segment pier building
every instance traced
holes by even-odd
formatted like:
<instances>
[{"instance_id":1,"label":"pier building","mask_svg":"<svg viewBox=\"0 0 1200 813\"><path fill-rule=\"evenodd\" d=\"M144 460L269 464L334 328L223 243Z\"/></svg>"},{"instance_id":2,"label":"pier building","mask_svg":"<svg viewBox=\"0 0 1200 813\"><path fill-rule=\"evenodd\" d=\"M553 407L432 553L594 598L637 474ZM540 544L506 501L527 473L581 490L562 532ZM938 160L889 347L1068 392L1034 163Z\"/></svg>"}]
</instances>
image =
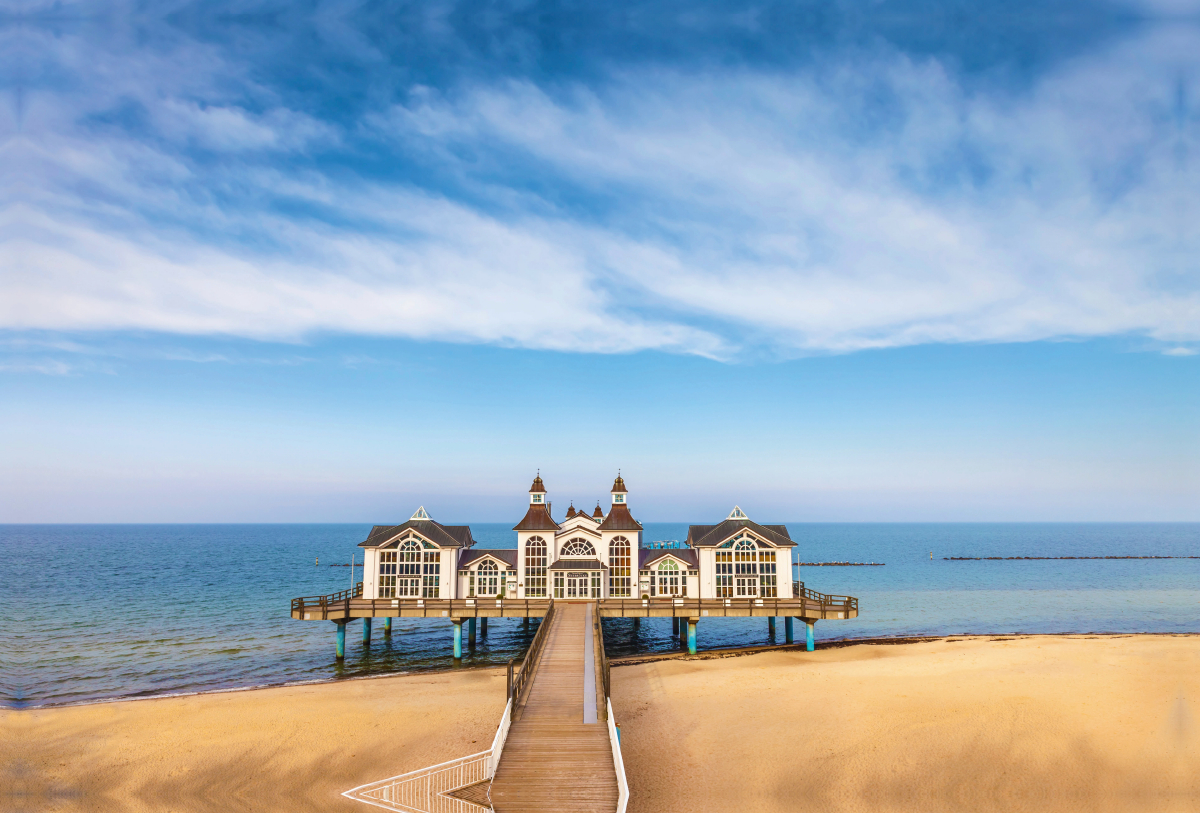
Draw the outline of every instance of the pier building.
<instances>
[{"instance_id":1,"label":"pier building","mask_svg":"<svg viewBox=\"0 0 1200 813\"><path fill-rule=\"evenodd\" d=\"M631 513L629 491L619 474L612 486L609 509L576 510L572 502L561 522L554 519L546 487L539 474L532 483L526 515L515 525L516 548L478 548L468 526L442 525L420 507L406 523L373 527L364 542L364 578L353 589L330 595L293 598L291 614L294 619L332 621L337 626L337 658L344 658L346 625L361 617L364 645L369 645L373 620L382 617L386 636L395 617L448 619L454 626L454 657L462 657L464 624L473 643L478 623L485 631L489 617L541 618L527 653L508 664L507 703L490 750L348 790L344 796L401 813L536 813L624 813L629 799L620 742L610 700L610 667L604 648L602 618L670 618L681 647L696 654L698 624L707 617L765 617L773 633L777 618L784 618L786 644L793 643L793 620L806 624L805 649L813 650L816 621L858 617L858 599L815 592L791 576L791 550L796 546L785 526L756 524L738 506L716 524L690 526L685 540L643 541L643 528Z\"/></svg>"}]
</instances>

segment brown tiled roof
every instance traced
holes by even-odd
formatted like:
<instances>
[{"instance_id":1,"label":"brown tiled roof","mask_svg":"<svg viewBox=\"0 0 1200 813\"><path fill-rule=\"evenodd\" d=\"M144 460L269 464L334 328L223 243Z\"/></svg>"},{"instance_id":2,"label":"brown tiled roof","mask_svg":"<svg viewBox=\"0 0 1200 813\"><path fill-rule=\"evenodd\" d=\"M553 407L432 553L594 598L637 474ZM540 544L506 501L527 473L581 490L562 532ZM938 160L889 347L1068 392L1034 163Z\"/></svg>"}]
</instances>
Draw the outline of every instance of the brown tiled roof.
<instances>
[{"instance_id":1,"label":"brown tiled roof","mask_svg":"<svg viewBox=\"0 0 1200 813\"><path fill-rule=\"evenodd\" d=\"M524 518L512 529L518 531L530 531L541 530L546 531L559 530L559 525L551 517L549 506L544 504L531 504Z\"/></svg>"},{"instance_id":2,"label":"brown tiled roof","mask_svg":"<svg viewBox=\"0 0 1200 813\"><path fill-rule=\"evenodd\" d=\"M633 518L626 504L614 504L608 514L600 524L599 529L603 531L614 530L621 530L625 531L642 530L642 526Z\"/></svg>"},{"instance_id":3,"label":"brown tiled roof","mask_svg":"<svg viewBox=\"0 0 1200 813\"><path fill-rule=\"evenodd\" d=\"M557 560L547 568L552 571L571 570L608 570L609 568L597 559L575 559L568 558Z\"/></svg>"},{"instance_id":4,"label":"brown tiled roof","mask_svg":"<svg viewBox=\"0 0 1200 813\"><path fill-rule=\"evenodd\" d=\"M542 480L538 474L538 476L536 476L530 489L530 493L547 493Z\"/></svg>"},{"instance_id":5,"label":"brown tiled roof","mask_svg":"<svg viewBox=\"0 0 1200 813\"><path fill-rule=\"evenodd\" d=\"M570 519L576 515L576 511L574 508L572 503L569 507L566 513L566 518Z\"/></svg>"},{"instance_id":6,"label":"brown tiled roof","mask_svg":"<svg viewBox=\"0 0 1200 813\"><path fill-rule=\"evenodd\" d=\"M614 493L627 493L627 489L621 476L618 476L615 480L611 491Z\"/></svg>"},{"instance_id":7,"label":"brown tiled roof","mask_svg":"<svg viewBox=\"0 0 1200 813\"><path fill-rule=\"evenodd\" d=\"M749 530L761 537L780 547L794 547L796 543L791 538L785 525L761 525L750 520L727 520L717 525L690 525L686 544L692 547L714 547L726 541L744 529Z\"/></svg>"},{"instance_id":8,"label":"brown tiled roof","mask_svg":"<svg viewBox=\"0 0 1200 813\"><path fill-rule=\"evenodd\" d=\"M644 569L666 557L674 557L683 562L690 568L694 569L698 567L698 555L697 551L689 549L639 549L639 569Z\"/></svg>"},{"instance_id":9,"label":"brown tiled roof","mask_svg":"<svg viewBox=\"0 0 1200 813\"><path fill-rule=\"evenodd\" d=\"M600 506L599 501L592 515L595 519L601 519L604 517L604 513Z\"/></svg>"},{"instance_id":10,"label":"brown tiled roof","mask_svg":"<svg viewBox=\"0 0 1200 813\"><path fill-rule=\"evenodd\" d=\"M458 568L465 568L483 558L490 556L503 562L515 569L517 565L517 549L471 549L463 552L459 557Z\"/></svg>"},{"instance_id":11,"label":"brown tiled roof","mask_svg":"<svg viewBox=\"0 0 1200 813\"><path fill-rule=\"evenodd\" d=\"M365 541L359 544L360 547L379 547L408 530L413 530L440 547L471 547L474 543L469 526L445 526L433 520L410 520L402 524L390 526L374 526Z\"/></svg>"}]
</instances>

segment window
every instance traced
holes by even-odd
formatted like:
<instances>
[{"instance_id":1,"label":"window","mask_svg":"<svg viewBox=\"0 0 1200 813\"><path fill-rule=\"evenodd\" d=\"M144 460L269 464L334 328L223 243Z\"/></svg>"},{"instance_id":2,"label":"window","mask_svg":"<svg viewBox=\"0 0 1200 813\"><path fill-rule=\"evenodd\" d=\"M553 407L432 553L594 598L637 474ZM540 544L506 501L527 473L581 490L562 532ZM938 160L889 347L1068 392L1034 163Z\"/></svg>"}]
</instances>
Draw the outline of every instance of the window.
<instances>
[{"instance_id":1,"label":"window","mask_svg":"<svg viewBox=\"0 0 1200 813\"><path fill-rule=\"evenodd\" d=\"M777 597L776 555L776 551L769 549L759 549L760 597Z\"/></svg>"},{"instance_id":2,"label":"window","mask_svg":"<svg viewBox=\"0 0 1200 813\"><path fill-rule=\"evenodd\" d=\"M477 574L478 582L478 591L480 596L493 596L499 593L499 588L498 567L495 562L489 560L482 563L478 568Z\"/></svg>"},{"instance_id":3,"label":"window","mask_svg":"<svg viewBox=\"0 0 1200 813\"><path fill-rule=\"evenodd\" d=\"M541 504L543 501L543 495L539 494L534 494L531 501L535 504Z\"/></svg>"},{"instance_id":4,"label":"window","mask_svg":"<svg viewBox=\"0 0 1200 813\"><path fill-rule=\"evenodd\" d=\"M718 597L733 597L733 556L732 551L716 551L716 585Z\"/></svg>"},{"instance_id":5,"label":"window","mask_svg":"<svg viewBox=\"0 0 1200 813\"><path fill-rule=\"evenodd\" d=\"M625 494L615 494L614 497L614 503L619 504L623 504L625 500Z\"/></svg>"},{"instance_id":6,"label":"window","mask_svg":"<svg viewBox=\"0 0 1200 813\"><path fill-rule=\"evenodd\" d=\"M420 593L420 578L422 550L420 545L415 539L406 539L399 547L397 554L398 563L397 586L397 597L418 597Z\"/></svg>"},{"instance_id":7,"label":"window","mask_svg":"<svg viewBox=\"0 0 1200 813\"><path fill-rule=\"evenodd\" d=\"M561 571L555 573L553 581L554 589L554 598L559 599L564 598L564 586L565 582L564 575Z\"/></svg>"},{"instance_id":8,"label":"window","mask_svg":"<svg viewBox=\"0 0 1200 813\"><path fill-rule=\"evenodd\" d=\"M678 564L673 560L668 559L658 565L655 581L658 596L672 597L685 595L683 583L685 579L681 574Z\"/></svg>"},{"instance_id":9,"label":"window","mask_svg":"<svg viewBox=\"0 0 1200 813\"><path fill-rule=\"evenodd\" d=\"M631 545L629 540L621 535L611 540L609 549L610 587L609 593L610 597L627 597L631 595Z\"/></svg>"},{"instance_id":10,"label":"window","mask_svg":"<svg viewBox=\"0 0 1200 813\"><path fill-rule=\"evenodd\" d=\"M396 598L397 551L380 551L378 598Z\"/></svg>"},{"instance_id":11,"label":"window","mask_svg":"<svg viewBox=\"0 0 1200 813\"><path fill-rule=\"evenodd\" d=\"M436 551L425 551L423 555L424 558L422 592L422 598L438 598L440 594L440 553Z\"/></svg>"},{"instance_id":12,"label":"window","mask_svg":"<svg viewBox=\"0 0 1200 813\"><path fill-rule=\"evenodd\" d=\"M581 538L575 538L565 544L562 550L562 556L595 556L596 552L594 547L591 542Z\"/></svg>"},{"instance_id":13,"label":"window","mask_svg":"<svg viewBox=\"0 0 1200 813\"><path fill-rule=\"evenodd\" d=\"M735 595L739 597L756 597L759 593L759 580L756 545L752 539L742 537L735 542L733 554Z\"/></svg>"},{"instance_id":14,"label":"window","mask_svg":"<svg viewBox=\"0 0 1200 813\"><path fill-rule=\"evenodd\" d=\"M531 538L526 542L525 559L525 597L546 597L547 544L543 538L536 536Z\"/></svg>"}]
</instances>

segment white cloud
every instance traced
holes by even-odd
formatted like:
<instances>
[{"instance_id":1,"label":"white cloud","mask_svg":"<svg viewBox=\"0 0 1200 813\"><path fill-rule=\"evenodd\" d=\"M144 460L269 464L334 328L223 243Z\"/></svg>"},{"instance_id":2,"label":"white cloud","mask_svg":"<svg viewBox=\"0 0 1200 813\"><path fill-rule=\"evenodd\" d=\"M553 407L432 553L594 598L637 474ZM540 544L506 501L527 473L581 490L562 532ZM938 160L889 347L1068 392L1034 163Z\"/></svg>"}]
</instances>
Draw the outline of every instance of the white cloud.
<instances>
[{"instance_id":1,"label":"white cloud","mask_svg":"<svg viewBox=\"0 0 1200 813\"><path fill-rule=\"evenodd\" d=\"M293 339L317 332L345 332L597 352L657 349L725 357L750 347L786 353L963 341L1013 341L1132 333L1169 343L1200 341L1200 276L1196 268L1200 178L1185 152L1196 144L1197 116L1177 101L1180 83L1195 79L1197 33L1177 26L1061 66L1022 92L965 87L938 64L887 53L785 74L742 70L701 75L644 71L553 93L526 82L498 80L445 92L418 88L407 105L369 111L357 122L333 124L292 109L207 49L190 43L170 59L46 43L46 51L80 74L82 87L31 94L20 130L0 148L8 193L0 202L3 272L0 326L17 330L138 330ZM441 179L440 191L289 162L288 156L364 138ZM98 114L135 103L148 112L142 132L95 123ZM229 156L216 162L196 158L197 149Z\"/></svg>"}]
</instances>

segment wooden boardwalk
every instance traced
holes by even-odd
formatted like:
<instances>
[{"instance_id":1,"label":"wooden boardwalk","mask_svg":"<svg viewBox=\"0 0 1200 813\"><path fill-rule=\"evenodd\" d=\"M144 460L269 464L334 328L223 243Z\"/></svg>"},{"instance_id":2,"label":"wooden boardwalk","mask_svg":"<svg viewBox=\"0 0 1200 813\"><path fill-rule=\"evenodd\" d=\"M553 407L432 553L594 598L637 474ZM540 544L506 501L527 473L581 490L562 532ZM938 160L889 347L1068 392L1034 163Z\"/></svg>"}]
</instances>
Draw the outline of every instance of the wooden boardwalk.
<instances>
[{"instance_id":1,"label":"wooden boardwalk","mask_svg":"<svg viewBox=\"0 0 1200 813\"><path fill-rule=\"evenodd\" d=\"M556 610L545 646L533 673L527 701L511 726L489 794L495 813L615 813L619 792L608 728L602 711L597 722L584 722L597 719L594 658L588 656L594 644L588 605L581 603L556 603ZM594 670L590 681L585 674L589 666Z\"/></svg>"}]
</instances>

